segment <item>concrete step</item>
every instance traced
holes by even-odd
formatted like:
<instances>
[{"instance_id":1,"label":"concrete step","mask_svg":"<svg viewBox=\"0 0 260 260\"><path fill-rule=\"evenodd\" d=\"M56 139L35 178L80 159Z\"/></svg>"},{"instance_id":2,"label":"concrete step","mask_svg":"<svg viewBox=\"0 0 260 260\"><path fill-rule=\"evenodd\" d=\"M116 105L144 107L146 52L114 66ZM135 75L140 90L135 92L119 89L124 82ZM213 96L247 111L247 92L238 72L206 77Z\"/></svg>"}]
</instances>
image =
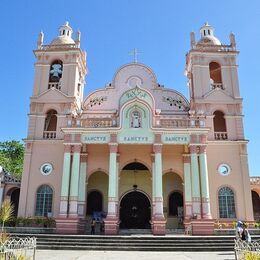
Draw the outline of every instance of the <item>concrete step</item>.
<instances>
[{"instance_id":1,"label":"concrete step","mask_svg":"<svg viewBox=\"0 0 260 260\"><path fill-rule=\"evenodd\" d=\"M182 235L176 236L163 236L141 235L122 236L80 235L39 234L40 235L30 234L15 234L15 236L23 237L28 236L33 236L37 237L37 249L60 250L93 250L136 251L234 251L234 236L186 236ZM253 241L260 239L260 236L252 236Z\"/></svg>"}]
</instances>

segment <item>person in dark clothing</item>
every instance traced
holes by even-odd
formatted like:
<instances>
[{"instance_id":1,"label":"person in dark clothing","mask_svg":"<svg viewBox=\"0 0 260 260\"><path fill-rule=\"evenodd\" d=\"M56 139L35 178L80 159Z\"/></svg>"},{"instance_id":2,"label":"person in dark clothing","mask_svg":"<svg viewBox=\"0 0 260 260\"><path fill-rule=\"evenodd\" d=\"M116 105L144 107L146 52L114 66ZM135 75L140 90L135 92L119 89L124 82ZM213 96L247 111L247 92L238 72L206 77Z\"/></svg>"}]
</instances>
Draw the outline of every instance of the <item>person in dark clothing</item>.
<instances>
[{"instance_id":1,"label":"person in dark clothing","mask_svg":"<svg viewBox=\"0 0 260 260\"><path fill-rule=\"evenodd\" d=\"M94 218L93 218L91 222L91 235L94 235L95 234L95 230L96 222Z\"/></svg>"}]
</instances>

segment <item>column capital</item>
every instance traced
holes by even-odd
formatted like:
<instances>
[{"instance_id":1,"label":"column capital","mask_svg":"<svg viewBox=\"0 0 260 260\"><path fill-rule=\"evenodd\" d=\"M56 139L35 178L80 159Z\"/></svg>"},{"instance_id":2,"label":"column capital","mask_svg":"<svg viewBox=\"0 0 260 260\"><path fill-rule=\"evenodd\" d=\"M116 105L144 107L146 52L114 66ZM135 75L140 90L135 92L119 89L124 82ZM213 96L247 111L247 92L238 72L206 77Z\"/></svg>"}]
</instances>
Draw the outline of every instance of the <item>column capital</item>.
<instances>
[{"instance_id":1,"label":"column capital","mask_svg":"<svg viewBox=\"0 0 260 260\"><path fill-rule=\"evenodd\" d=\"M156 155L156 153L161 153L162 151L162 144L154 144L153 147L153 151Z\"/></svg>"},{"instance_id":2,"label":"column capital","mask_svg":"<svg viewBox=\"0 0 260 260\"><path fill-rule=\"evenodd\" d=\"M199 147L199 153L201 154L206 153L206 150L207 146L205 145L203 145Z\"/></svg>"},{"instance_id":3,"label":"column capital","mask_svg":"<svg viewBox=\"0 0 260 260\"><path fill-rule=\"evenodd\" d=\"M118 143L109 143L108 146L109 144L109 149L110 153L117 153L118 149Z\"/></svg>"},{"instance_id":4,"label":"column capital","mask_svg":"<svg viewBox=\"0 0 260 260\"><path fill-rule=\"evenodd\" d=\"M67 144L64 144L64 153L71 153L72 148L71 145Z\"/></svg>"},{"instance_id":5,"label":"column capital","mask_svg":"<svg viewBox=\"0 0 260 260\"><path fill-rule=\"evenodd\" d=\"M183 154L183 162L186 163L191 163L191 161L190 154Z\"/></svg>"},{"instance_id":6,"label":"column capital","mask_svg":"<svg viewBox=\"0 0 260 260\"><path fill-rule=\"evenodd\" d=\"M82 153L80 154L81 160L81 162L87 162L87 159L88 153Z\"/></svg>"},{"instance_id":7,"label":"column capital","mask_svg":"<svg viewBox=\"0 0 260 260\"><path fill-rule=\"evenodd\" d=\"M72 150L73 153L80 153L81 151L81 146L83 145L79 144L75 144L77 145L73 145Z\"/></svg>"},{"instance_id":8,"label":"column capital","mask_svg":"<svg viewBox=\"0 0 260 260\"><path fill-rule=\"evenodd\" d=\"M197 152L198 148L197 150L197 145L190 145L189 148L191 154L197 153Z\"/></svg>"}]
</instances>

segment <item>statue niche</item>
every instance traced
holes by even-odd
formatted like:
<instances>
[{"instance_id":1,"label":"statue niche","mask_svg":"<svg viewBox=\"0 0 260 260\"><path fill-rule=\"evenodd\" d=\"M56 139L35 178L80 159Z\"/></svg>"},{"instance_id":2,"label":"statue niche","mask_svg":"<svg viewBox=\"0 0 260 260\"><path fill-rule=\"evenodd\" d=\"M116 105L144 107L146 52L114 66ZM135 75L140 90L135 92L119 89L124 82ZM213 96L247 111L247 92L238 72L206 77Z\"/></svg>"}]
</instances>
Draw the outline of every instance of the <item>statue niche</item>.
<instances>
[{"instance_id":1,"label":"statue niche","mask_svg":"<svg viewBox=\"0 0 260 260\"><path fill-rule=\"evenodd\" d=\"M140 128L141 126L141 116L139 111L133 111L131 117L131 127L134 128Z\"/></svg>"}]
</instances>

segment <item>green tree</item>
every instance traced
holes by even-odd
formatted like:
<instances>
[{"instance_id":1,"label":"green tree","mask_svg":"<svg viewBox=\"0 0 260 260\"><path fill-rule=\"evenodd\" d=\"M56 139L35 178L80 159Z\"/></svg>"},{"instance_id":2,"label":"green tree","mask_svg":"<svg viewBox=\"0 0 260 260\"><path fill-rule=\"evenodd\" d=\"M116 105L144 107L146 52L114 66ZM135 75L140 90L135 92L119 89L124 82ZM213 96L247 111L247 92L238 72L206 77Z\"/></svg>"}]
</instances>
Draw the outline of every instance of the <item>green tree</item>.
<instances>
[{"instance_id":1,"label":"green tree","mask_svg":"<svg viewBox=\"0 0 260 260\"><path fill-rule=\"evenodd\" d=\"M24 145L22 143L18 141L13 140L11 141L0 142L0 165L7 171L17 176L21 176L22 175L23 165L24 149Z\"/></svg>"}]
</instances>

